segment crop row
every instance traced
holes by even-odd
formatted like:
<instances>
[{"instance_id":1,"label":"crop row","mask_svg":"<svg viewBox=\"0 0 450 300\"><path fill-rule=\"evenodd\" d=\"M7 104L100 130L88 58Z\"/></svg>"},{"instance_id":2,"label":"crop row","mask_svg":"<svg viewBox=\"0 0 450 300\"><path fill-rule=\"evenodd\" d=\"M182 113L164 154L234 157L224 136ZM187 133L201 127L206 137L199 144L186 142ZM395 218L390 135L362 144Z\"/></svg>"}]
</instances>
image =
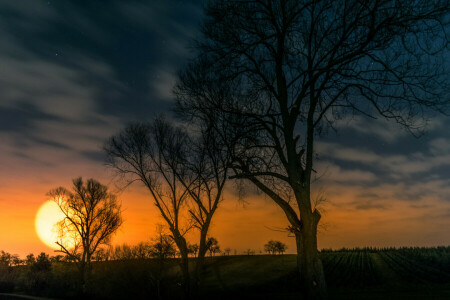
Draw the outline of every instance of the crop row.
<instances>
[{"instance_id":1,"label":"crop row","mask_svg":"<svg viewBox=\"0 0 450 300\"><path fill-rule=\"evenodd\" d=\"M358 252L340 252L322 253L322 259L324 266L325 274L327 278L327 282L331 285L342 286L346 286L350 285L355 286L364 286L376 284L380 282L378 273L375 270L372 258L371 253L367 251L360 251Z\"/></svg>"}]
</instances>

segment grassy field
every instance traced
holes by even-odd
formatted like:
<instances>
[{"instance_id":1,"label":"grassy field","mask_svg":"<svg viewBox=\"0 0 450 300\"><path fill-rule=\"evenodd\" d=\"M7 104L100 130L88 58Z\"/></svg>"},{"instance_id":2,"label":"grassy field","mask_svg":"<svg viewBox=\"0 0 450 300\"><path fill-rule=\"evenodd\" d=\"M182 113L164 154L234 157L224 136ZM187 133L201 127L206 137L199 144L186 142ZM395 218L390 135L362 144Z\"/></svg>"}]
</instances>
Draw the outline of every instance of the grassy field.
<instances>
[{"instance_id":1,"label":"grassy field","mask_svg":"<svg viewBox=\"0 0 450 300\"><path fill-rule=\"evenodd\" d=\"M376 250L372 249L361 249L321 252L331 300L333 299L450 299L450 247L438 248L409 248ZM201 299L299 299L298 280L295 255L239 255L237 256L220 256L207 258L200 293ZM88 289L93 299L177 299L181 294L179 266L176 259L170 259L162 266L155 260L133 260L98 262L94 264L93 272ZM16 267L8 271L9 276L0 278L0 292L23 292L28 294L43 295L53 298L79 298L78 291L77 272L73 265L66 263L53 264L50 272L43 274L33 274L24 266ZM10 290L2 291L2 285ZM191 259L193 265L196 259Z\"/></svg>"},{"instance_id":2,"label":"grassy field","mask_svg":"<svg viewBox=\"0 0 450 300\"><path fill-rule=\"evenodd\" d=\"M450 250L446 249L401 249L397 250L389 249L381 251L368 249L364 250L321 252L330 295L330 299L450 299ZM208 263L203 284L204 298L214 293L222 295L224 300L228 297L247 299L298 299L296 266L296 255L283 255L281 256L243 256L212 258Z\"/></svg>"}]
</instances>

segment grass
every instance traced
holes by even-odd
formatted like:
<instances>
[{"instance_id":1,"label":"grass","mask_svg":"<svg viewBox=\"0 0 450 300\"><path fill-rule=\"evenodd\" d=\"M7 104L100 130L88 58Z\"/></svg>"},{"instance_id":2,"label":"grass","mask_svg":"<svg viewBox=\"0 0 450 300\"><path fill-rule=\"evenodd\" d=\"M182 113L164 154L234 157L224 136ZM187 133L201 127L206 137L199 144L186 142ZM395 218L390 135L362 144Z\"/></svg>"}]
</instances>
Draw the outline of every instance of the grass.
<instances>
[{"instance_id":1,"label":"grass","mask_svg":"<svg viewBox=\"0 0 450 300\"><path fill-rule=\"evenodd\" d=\"M450 299L450 247L437 251L425 250L363 249L336 251L325 251L321 253L329 291L330 299ZM300 299L295 255L242 255L240 256L229 256L207 257L200 292L200 299ZM88 287L93 299L178 299L181 294L181 277L177 259L170 259L162 266L155 260L137 260L98 262L94 264L92 276ZM10 290L2 292L22 292L54 298L76 299L80 296L76 270L72 264L58 263L53 265L50 274L33 274L24 266L13 268L7 277L10 281L2 280ZM191 259L192 271L196 260Z\"/></svg>"}]
</instances>

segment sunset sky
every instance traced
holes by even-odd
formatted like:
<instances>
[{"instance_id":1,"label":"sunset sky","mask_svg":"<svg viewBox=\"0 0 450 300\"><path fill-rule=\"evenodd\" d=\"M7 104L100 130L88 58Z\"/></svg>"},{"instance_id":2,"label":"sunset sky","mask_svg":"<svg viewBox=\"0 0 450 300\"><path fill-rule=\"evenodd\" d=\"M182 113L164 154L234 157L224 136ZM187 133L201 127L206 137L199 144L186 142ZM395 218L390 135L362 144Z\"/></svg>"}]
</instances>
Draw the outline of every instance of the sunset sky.
<instances>
[{"instance_id":1,"label":"sunset sky","mask_svg":"<svg viewBox=\"0 0 450 300\"><path fill-rule=\"evenodd\" d=\"M191 39L197 35L202 18L201 1L82 1L0 0L0 158L0 249L23 256L31 252L53 251L39 240L34 227L35 216L40 206L47 200L45 195L50 189L60 186L70 187L72 179L79 176L96 179L116 190L113 173L105 167L102 146L106 139L132 121L150 119L157 114L170 111L173 103L171 92L177 70L182 67L191 54L189 47ZM435 114L430 118L426 134L418 139L393 123L382 120L369 120L361 116L349 117L339 122L337 132L331 131L323 138L317 140L318 159L315 166L319 177L315 185L316 193L323 193L328 200L323 206L323 225L319 234L319 248L334 248L364 246L432 246L450 245L450 119ZM288 244L289 252L295 251L294 239L281 230L288 225L282 210L265 197L250 187L243 201L238 200L231 181L224 200L213 220L211 235L216 236L222 248L230 247L240 252L250 248L259 251L269 239L278 239ZM133 244L151 239L157 224L163 222L146 190L137 184L118 194L124 209L124 224L112 242ZM192 242L196 242L192 232Z\"/></svg>"}]
</instances>

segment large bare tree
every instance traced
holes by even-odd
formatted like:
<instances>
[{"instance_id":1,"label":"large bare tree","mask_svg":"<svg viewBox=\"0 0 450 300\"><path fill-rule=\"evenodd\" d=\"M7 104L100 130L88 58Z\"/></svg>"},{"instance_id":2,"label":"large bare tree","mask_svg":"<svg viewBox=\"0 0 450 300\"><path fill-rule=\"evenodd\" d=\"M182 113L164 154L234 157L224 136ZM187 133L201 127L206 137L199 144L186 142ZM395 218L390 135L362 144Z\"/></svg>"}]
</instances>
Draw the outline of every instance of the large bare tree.
<instances>
[{"instance_id":1,"label":"large bare tree","mask_svg":"<svg viewBox=\"0 0 450 300\"><path fill-rule=\"evenodd\" d=\"M394 120L412 131L421 128L427 112L431 110L444 111L449 102L449 87L445 59L448 54L448 39L449 1L439 0L231 0L208 1L201 37L197 41L199 55L180 73L175 92L178 99L178 110L189 118L202 122L210 117L222 120L228 125L215 128L225 141L235 139L230 151L233 156L233 177L250 181L271 198L283 211L296 238L299 270L307 299L326 299L327 295L323 268L317 252L317 227L322 216L311 203L311 186L315 153L314 140L327 126L333 126L333 121L347 113L360 113L373 118L380 116Z\"/></svg>"},{"instance_id":2,"label":"large bare tree","mask_svg":"<svg viewBox=\"0 0 450 300\"><path fill-rule=\"evenodd\" d=\"M109 192L107 187L93 179L88 179L85 183L81 177L73 180L73 186L71 190L61 187L52 190L47 194L58 206L60 210L64 215L64 219L55 224L58 234L58 239L55 243L61 248L57 251L65 254L72 260L77 262L82 278L83 290L91 270L91 259L98 247L109 243L111 237L122 224L121 210L121 206L115 195Z\"/></svg>"},{"instance_id":3,"label":"large bare tree","mask_svg":"<svg viewBox=\"0 0 450 300\"><path fill-rule=\"evenodd\" d=\"M183 185L179 180L187 175L183 174L187 139L187 135L179 128L172 126L163 118L158 118L150 123L139 123L131 124L118 134L110 138L104 147L108 157L108 165L112 167L120 174L126 176L129 183L137 180L144 184L152 196L154 203L168 227L181 256L181 266L183 277L183 285L185 296L190 298L190 278L188 262L188 250L185 234L192 227L187 220L186 202L188 197L188 187Z\"/></svg>"},{"instance_id":4,"label":"large bare tree","mask_svg":"<svg viewBox=\"0 0 450 300\"><path fill-rule=\"evenodd\" d=\"M207 122L203 122L194 129L191 125L191 136L190 140L188 154L183 165L184 171L178 171L180 180L187 189L189 194L190 202L190 207L189 212L193 221L193 226L200 232L198 253L196 264L194 288L197 290L203 268L205 255L208 249L207 242L208 232L214 215L223 197L223 193L228 174L230 163L230 156L226 146L224 145L214 129L214 119ZM188 172L189 176L182 176Z\"/></svg>"},{"instance_id":5,"label":"large bare tree","mask_svg":"<svg viewBox=\"0 0 450 300\"><path fill-rule=\"evenodd\" d=\"M149 190L169 228L181 255L187 295L191 292L188 287L191 283L188 266L188 249L184 235L189 228L194 227L200 231L200 242L193 285L196 293L203 265L204 259L207 250L206 240L213 216L217 209L222 198L222 194L228 174L229 158L227 150L212 128L211 122L202 124L191 129L189 134L181 129L171 125L161 117L151 123L145 124L135 124L128 127L123 131L109 140L105 147L108 157L108 164L116 169L120 174L131 175L130 182L137 179L144 183ZM180 227L183 222L187 227Z\"/></svg>"}]
</instances>

